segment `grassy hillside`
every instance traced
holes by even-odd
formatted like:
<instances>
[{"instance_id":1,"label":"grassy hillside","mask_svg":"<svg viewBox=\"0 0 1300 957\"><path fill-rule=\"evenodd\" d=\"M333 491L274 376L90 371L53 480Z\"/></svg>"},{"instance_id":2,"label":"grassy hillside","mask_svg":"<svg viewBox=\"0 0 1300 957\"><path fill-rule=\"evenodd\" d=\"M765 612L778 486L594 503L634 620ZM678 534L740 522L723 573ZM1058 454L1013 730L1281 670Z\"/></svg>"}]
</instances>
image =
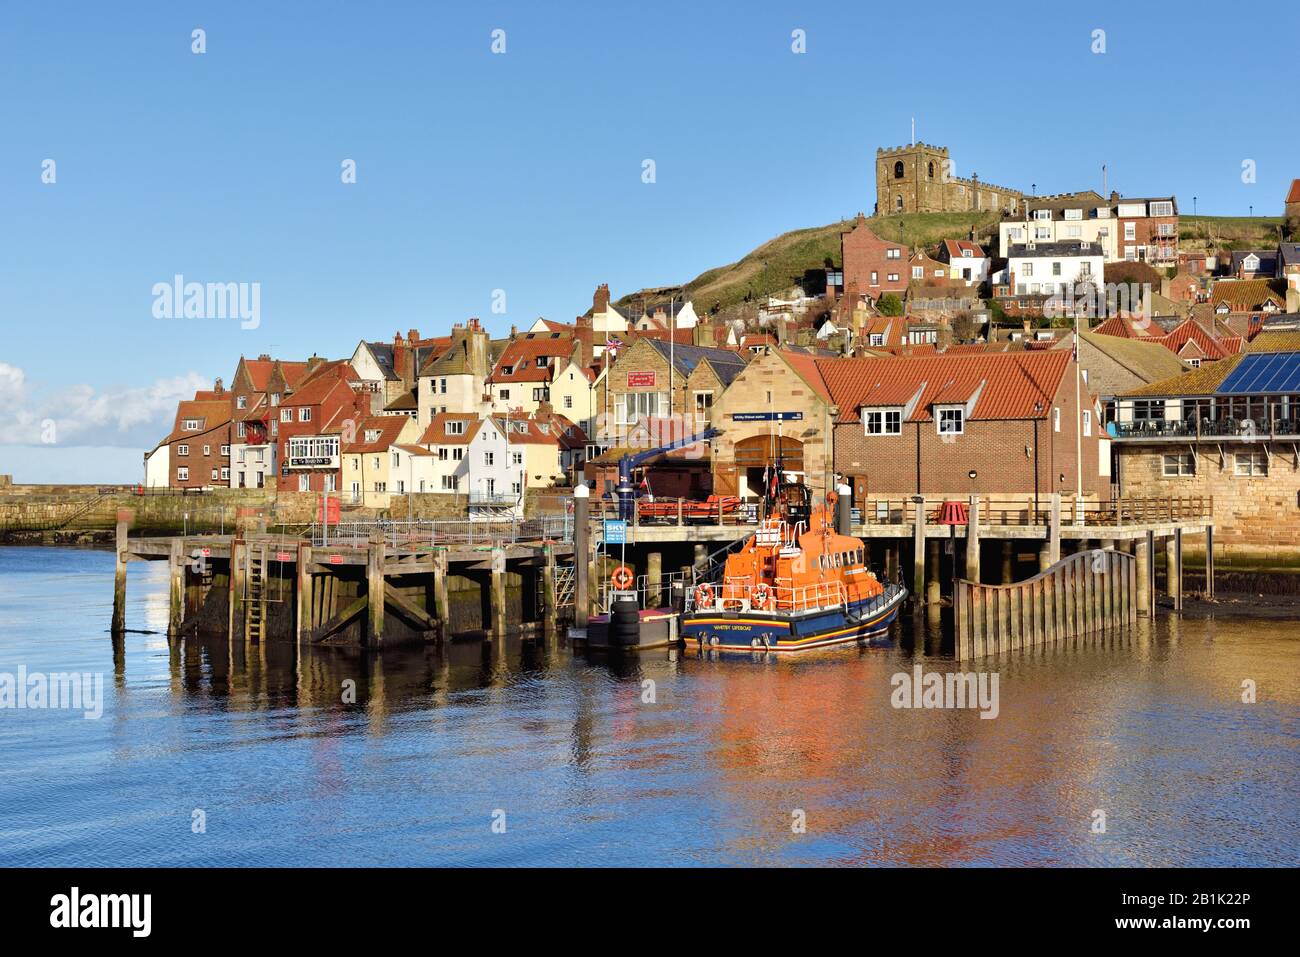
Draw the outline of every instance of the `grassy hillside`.
<instances>
[{"instance_id":1,"label":"grassy hillside","mask_svg":"<svg viewBox=\"0 0 1300 957\"><path fill-rule=\"evenodd\" d=\"M807 272L824 270L827 264L840 264L840 234L853 227L852 221L842 221L827 225L791 231L762 244L735 263L707 270L685 285L686 296L702 311L711 308L715 302L724 308L743 302L747 295L754 299L781 292L794 285L804 284ZM868 218L868 225L881 237L913 246L936 246L943 238L965 238L973 227L981 235L991 233L997 220L996 213L927 213ZM678 289L643 289L624 297L615 304L638 309L643 299L651 305Z\"/></svg>"},{"instance_id":2,"label":"grassy hillside","mask_svg":"<svg viewBox=\"0 0 1300 957\"><path fill-rule=\"evenodd\" d=\"M1266 247L1274 245L1279 241L1279 231L1283 221L1281 217L1230 217L1181 215L1179 224L1180 242L1186 248L1204 248L1208 246L1235 249Z\"/></svg>"},{"instance_id":3,"label":"grassy hillside","mask_svg":"<svg viewBox=\"0 0 1300 957\"><path fill-rule=\"evenodd\" d=\"M707 270L685 284L685 293L701 313L716 303L725 311L749 298L751 302L805 283L808 273L818 273L829 264L840 265L840 234L852 227L851 219L822 226L790 231L764 243L736 262ZM995 237L998 213L990 212L910 214L868 218L868 225L883 238L932 250L943 238L967 238L973 228L977 237L986 242ZM1179 223L1183 247L1195 250L1209 246L1232 249L1267 247L1276 244L1282 220L1278 217L1240 217L1182 216ZM642 303L652 306L682 292L682 287L647 288L621 298L615 305L638 312Z\"/></svg>"}]
</instances>

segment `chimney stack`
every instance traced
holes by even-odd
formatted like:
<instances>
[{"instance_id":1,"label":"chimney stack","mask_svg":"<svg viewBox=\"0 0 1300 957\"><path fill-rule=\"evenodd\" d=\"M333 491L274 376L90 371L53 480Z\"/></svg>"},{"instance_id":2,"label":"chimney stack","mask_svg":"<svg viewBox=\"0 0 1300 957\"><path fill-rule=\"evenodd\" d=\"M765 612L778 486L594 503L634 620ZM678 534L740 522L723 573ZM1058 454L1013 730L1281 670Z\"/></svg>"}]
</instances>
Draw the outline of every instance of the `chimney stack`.
<instances>
[{"instance_id":1,"label":"chimney stack","mask_svg":"<svg viewBox=\"0 0 1300 957\"><path fill-rule=\"evenodd\" d=\"M219 377L215 379L214 386L214 392L218 394L222 394L224 392L223 379Z\"/></svg>"},{"instance_id":2,"label":"chimney stack","mask_svg":"<svg viewBox=\"0 0 1300 957\"><path fill-rule=\"evenodd\" d=\"M609 306L610 296L609 288L607 283L602 283L597 288L593 297L593 305L592 309L593 313L604 313Z\"/></svg>"}]
</instances>

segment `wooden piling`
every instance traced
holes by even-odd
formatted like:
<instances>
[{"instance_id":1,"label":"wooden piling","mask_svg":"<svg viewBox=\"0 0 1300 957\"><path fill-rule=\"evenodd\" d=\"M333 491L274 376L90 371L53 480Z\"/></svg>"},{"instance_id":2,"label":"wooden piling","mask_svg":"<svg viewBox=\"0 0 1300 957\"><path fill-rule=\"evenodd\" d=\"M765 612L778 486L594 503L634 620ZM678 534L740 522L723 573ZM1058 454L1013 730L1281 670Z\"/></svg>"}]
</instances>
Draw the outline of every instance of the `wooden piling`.
<instances>
[{"instance_id":1,"label":"wooden piling","mask_svg":"<svg viewBox=\"0 0 1300 957\"><path fill-rule=\"evenodd\" d=\"M1215 592L1214 583L1215 574L1214 559L1214 530L1213 525L1207 525L1205 533L1205 595L1207 599L1214 599Z\"/></svg>"},{"instance_id":2,"label":"wooden piling","mask_svg":"<svg viewBox=\"0 0 1300 957\"><path fill-rule=\"evenodd\" d=\"M926 540L926 583L925 598L927 605L935 609L939 606L941 594L940 585L940 568L941 558L940 541L936 537Z\"/></svg>"},{"instance_id":3,"label":"wooden piling","mask_svg":"<svg viewBox=\"0 0 1300 957\"><path fill-rule=\"evenodd\" d=\"M585 627L590 615L590 572L591 550L589 544L589 488L584 484L578 484L574 490L574 573L575 577L574 608L575 623L580 627Z\"/></svg>"},{"instance_id":4,"label":"wooden piling","mask_svg":"<svg viewBox=\"0 0 1300 957\"><path fill-rule=\"evenodd\" d=\"M128 532L135 513L130 509L119 509L116 514L115 540L116 544L116 561L114 579L114 591L111 621L111 632L116 633L123 632L125 625L125 605L127 570L129 551Z\"/></svg>"},{"instance_id":5,"label":"wooden piling","mask_svg":"<svg viewBox=\"0 0 1300 957\"><path fill-rule=\"evenodd\" d=\"M652 551L647 556L646 572L647 590L645 598L647 607L659 607L663 604L662 585L662 552Z\"/></svg>"},{"instance_id":6,"label":"wooden piling","mask_svg":"<svg viewBox=\"0 0 1300 957\"><path fill-rule=\"evenodd\" d=\"M978 583L981 579L980 560L980 545L979 524L980 510L979 506L980 500L978 495L971 495L969 500L965 547L965 577L970 581Z\"/></svg>"},{"instance_id":7,"label":"wooden piling","mask_svg":"<svg viewBox=\"0 0 1300 957\"><path fill-rule=\"evenodd\" d=\"M1138 614L1142 616L1149 616L1151 612L1150 576L1151 556L1151 535L1149 533L1136 540L1135 558L1136 586L1136 603Z\"/></svg>"},{"instance_id":8,"label":"wooden piling","mask_svg":"<svg viewBox=\"0 0 1300 957\"><path fill-rule=\"evenodd\" d=\"M381 533L371 533L367 554L367 562L368 632L371 643L376 646L382 645L383 639L385 612L385 570L386 546Z\"/></svg>"},{"instance_id":9,"label":"wooden piling","mask_svg":"<svg viewBox=\"0 0 1300 957\"><path fill-rule=\"evenodd\" d=\"M180 634L184 616L184 582L186 565L184 538L174 537L169 541L169 611L167 633L170 638Z\"/></svg>"},{"instance_id":10,"label":"wooden piling","mask_svg":"<svg viewBox=\"0 0 1300 957\"><path fill-rule=\"evenodd\" d=\"M246 544L242 537L237 536L231 540L229 567L230 565L229 583L230 595L228 605L228 639L232 642L243 637L245 576L245 558Z\"/></svg>"},{"instance_id":11,"label":"wooden piling","mask_svg":"<svg viewBox=\"0 0 1300 957\"><path fill-rule=\"evenodd\" d=\"M498 547L492 549L490 583L491 634L499 639L505 636L507 629L506 592L506 576L507 564L505 550Z\"/></svg>"},{"instance_id":12,"label":"wooden piling","mask_svg":"<svg viewBox=\"0 0 1300 957\"><path fill-rule=\"evenodd\" d=\"M1175 611L1181 611L1183 606L1182 597L1182 532L1180 527L1175 529L1174 534L1167 539L1166 551L1167 559L1167 590Z\"/></svg>"},{"instance_id":13,"label":"wooden piling","mask_svg":"<svg viewBox=\"0 0 1300 957\"><path fill-rule=\"evenodd\" d=\"M558 613L555 574L555 557L551 545L543 545L542 550L543 626L545 640L549 641L557 635L557 621Z\"/></svg>"},{"instance_id":14,"label":"wooden piling","mask_svg":"<svg viewBox=\"0 0 1300 957\"><path fill-rule=\"evenodd\" d=\"M925 568L926 556L925 537L926 509L924 496L914 495L911 500L914 504L912 597L914 603L918 604L925 600Z\"/></svg>"},{"instance_id":15,"label":"wooden piling","mask_svg":"<svg viewBox=\"0 0 1300 957\"><path fill-rule=\"evenodd\" d=\"M450 613L449 590L448 578L449 574L449 562L447 548L440 546L435 548L432 554L432 575L434 616L439 623L440 637L445 637L449 633Z\"/></svg>"},{"instance_id":16,"label":"wooden piling","mask_svg":"<svg viewBox=\"0 0 1300 957\"><path fill-rule=\"evenodd\" d=\"M295 640L300 650L305 638L309 644L312 640L314 599L314 577L312 571L312 550L308 543L303 542L298 545L296 572L296 595Z\"/></svg>"},{"instance_id":17,"label":"wooden piling","mask_svg":"<svg viewBox=\"0 0 1300 957\"><path fill-rule=\"evenodd\" d=\"M1061 493L1051 493L1050 501L1048 549L1047 568L1061 560Z\"/></svg>"}]
</instances>

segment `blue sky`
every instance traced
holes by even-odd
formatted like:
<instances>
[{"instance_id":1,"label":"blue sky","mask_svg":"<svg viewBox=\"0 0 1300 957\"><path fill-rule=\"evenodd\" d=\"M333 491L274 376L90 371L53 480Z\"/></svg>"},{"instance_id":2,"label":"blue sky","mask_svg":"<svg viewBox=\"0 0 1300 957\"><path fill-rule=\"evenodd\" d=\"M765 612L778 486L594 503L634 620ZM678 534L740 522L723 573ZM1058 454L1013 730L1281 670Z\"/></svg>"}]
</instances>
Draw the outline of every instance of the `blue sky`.
<instances>
[{"instance_id":1,"label":"blue sky","mask_svg":"<svg viewBox=\"0 0 1300 957\"><path fill-rule=\"evenodd\" d=\"M1222 4L1146 10L1142 5L943 4L775 3L259 3L7 4L0 14L0 224L0 409L0 471L23 481L137 481L141 452L167 430L178 393L232 372L240 354L346 356L360 337L379 339L415 327L427 335L476 314L496 333L543 316L567 321L587 308L594 285L608 281L615 296L649 285L684 281L785 231L872 210L874 149L906 142L914 115L919 139L950 146L958 174L1045 192L1101 187L1101 163L1109 164L1110 186L1128 194L1177 194L1183 209L1222 214L1279 214L1286 186L1300 171L1295 105L1282 92L1294 71L1293 38L1300 15L1281 11L1235 18ZM262 314L255 330L230 320L154 319L152 286L179 273L194 282L259 282ZM356 185L339 182L344 159L357 162ZM191 53L193 29L206 30L207 53ZM807 53L791 52L792 30L806 30ZM55 419L57 442L42 444L40 423ZM506 315L490 312L494 289L506 291ZM1106 30L1106 53L1091 53L1093 29ZM1241 182L1242 160L1256 161L1257 182ZM506 53L491 53L492 30L505 30ZM642 160L656 161L656 183L641 182ZM56 183L41 183L43 160L56 161Z\"/></svg>"}]
</instances>

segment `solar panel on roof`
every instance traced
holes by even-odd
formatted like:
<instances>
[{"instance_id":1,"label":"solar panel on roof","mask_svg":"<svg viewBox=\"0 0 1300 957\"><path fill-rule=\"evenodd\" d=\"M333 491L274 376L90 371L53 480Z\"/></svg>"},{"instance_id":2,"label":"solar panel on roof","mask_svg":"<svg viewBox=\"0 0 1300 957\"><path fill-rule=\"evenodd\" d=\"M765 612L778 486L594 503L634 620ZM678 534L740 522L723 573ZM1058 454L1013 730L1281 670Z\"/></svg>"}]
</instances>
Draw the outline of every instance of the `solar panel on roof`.
<instances>
[{"instance_id":1,"label":"solar panel on roof","mask_svg":"<svg viewBox=\"0 0 1300 957\"><path fill-rule=\"evenodd\" d=\"M1300 352L1284 353L1264 353L1248 355L1233 369L1216 390L1216 394L1271 394L1300 392Z\"/></svg>"}]
</instances>

